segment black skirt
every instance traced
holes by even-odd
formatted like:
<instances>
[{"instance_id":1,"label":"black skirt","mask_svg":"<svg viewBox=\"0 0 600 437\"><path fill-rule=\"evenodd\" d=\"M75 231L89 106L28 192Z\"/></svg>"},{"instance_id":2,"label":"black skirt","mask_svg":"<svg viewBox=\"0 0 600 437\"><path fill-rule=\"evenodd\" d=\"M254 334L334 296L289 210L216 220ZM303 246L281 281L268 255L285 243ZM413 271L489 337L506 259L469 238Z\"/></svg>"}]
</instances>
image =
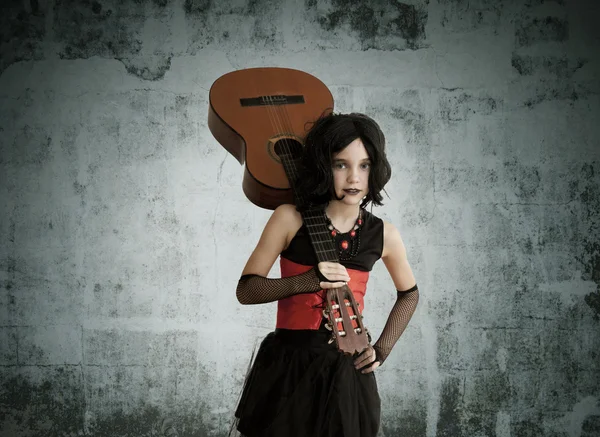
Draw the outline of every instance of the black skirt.
<instances>
[{"instance_id":1,"label":"black skirt","mask_svg":"<svg viewBox=\"0 0 600 437\"><path fill-rule=\"evenodd\" d=\"M334 343L328 344L332 334L322 326L319 330L300 330L278 329L266 336L260 346L246 380L236 412L233 426L243 437L376 437L379 428L380 418L380 400L374 373L363 374L353 366L353 357L340 353Z\"/></svg>"}]
</instances>

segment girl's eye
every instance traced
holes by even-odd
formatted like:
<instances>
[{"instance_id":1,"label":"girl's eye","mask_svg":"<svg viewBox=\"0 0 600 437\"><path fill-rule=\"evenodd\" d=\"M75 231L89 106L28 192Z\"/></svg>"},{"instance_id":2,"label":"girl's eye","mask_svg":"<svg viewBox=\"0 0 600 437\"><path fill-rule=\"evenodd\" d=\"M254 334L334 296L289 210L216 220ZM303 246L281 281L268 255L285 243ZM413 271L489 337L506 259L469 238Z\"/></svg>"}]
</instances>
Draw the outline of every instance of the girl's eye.
<instances>
[{"instance_id":1,"label":"girl's eye","mask_svg":"<svg viewBox=\"0 0 600 437\"><path fill-rule=\"evenodd\" d=\"M369 163L364 163L366 164L362 164L362 168L365 169L369 169L371 166L371 164Z\"/></svg>"},{"instance_id":2,"label":"girl's eye","mask_svg":"<svg viewBox=\"0 0 600 437\"><path fill-rule=\"evenodd\" d=\"M343 163L336 163L335 165L334 163L334 168L339 169L341 169L345 168L345 164Z\"/></svg>"}]
</instances>

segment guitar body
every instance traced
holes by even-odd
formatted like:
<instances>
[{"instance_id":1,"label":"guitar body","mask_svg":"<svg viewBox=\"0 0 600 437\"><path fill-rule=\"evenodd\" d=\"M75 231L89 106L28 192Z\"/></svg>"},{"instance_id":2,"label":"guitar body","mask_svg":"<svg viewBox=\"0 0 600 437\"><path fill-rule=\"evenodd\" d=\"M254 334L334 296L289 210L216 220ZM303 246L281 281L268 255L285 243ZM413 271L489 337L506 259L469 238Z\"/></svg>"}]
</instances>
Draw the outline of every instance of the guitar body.
<instances>
[{"instance_id":1,"label":"guitar body","mask_svg":"<svg viewBox=\"0 0 600 437\"><path fill-rule=\"evenodd\" d=\"M210 131L220 144L240 162L245 168L242 186L246 197L253 203L262 208L273 209L284 203L294 204L293 192L280 159L275 151L275 145L281 138L301 144L312 121L316 121L322 114L333 110L333 98L329 90L320 80L309 74L298 70L279 68L252 68L232 72L222 76L214 82L210 90L208 124Z\"/></svg>"}]
</instances>

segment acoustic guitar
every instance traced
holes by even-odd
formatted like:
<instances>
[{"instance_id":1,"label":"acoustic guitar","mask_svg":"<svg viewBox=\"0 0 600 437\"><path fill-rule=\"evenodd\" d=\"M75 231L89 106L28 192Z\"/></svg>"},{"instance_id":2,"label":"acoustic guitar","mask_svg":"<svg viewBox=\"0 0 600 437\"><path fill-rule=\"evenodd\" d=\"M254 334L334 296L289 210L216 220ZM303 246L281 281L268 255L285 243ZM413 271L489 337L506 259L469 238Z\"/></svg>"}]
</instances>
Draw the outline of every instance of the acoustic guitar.
<instances>
[{"instance_id":1,"label":"acoustic guitar","mask_svg":"<svg viewBox=\"0 0 600 437\"><path fill-rule=\"evenodd\" d=\"M324 114L333 110L333 99L330 91L319 79L303 71L281 68L251 68L228 73L217 79L210 88L209 101L208 126L215 139L245 167L242 187L247 198L259 207L273 209L282 204L300 202L302 194L297 192L294 183L298 174L298 162L302 152L303 141L310 124ZM352 355L363 351L368 345L367 333L352 292L347 285L340 288L327 290L324 315L328 320L327 325L339 350ZM303 212L302 217L318 261L339 262L339 257L327 226L323 209L315 208Z\"/></svg>"}]
</instances>

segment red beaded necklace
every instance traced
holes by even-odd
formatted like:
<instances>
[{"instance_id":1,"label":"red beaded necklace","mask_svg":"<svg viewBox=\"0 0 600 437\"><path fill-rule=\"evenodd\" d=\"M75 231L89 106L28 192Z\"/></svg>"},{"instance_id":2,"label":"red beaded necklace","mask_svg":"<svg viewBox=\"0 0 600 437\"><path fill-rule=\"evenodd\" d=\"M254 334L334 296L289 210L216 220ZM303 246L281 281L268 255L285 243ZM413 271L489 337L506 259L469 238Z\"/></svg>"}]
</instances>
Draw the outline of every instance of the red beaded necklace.
<instances>
[{"instance_id":1,"label":"red beaded necklace","mask_svg":"<svg viewBox=\"0 0 600 437\"><path fill-rule=\"evenodd\" d=\"M325 218L327 222L327 226L333 239L337 243L340 260L347 260L355 256L358 251L360 244L360 231L363 223L362 214L362 209L359 209L359 213L355 224L349 232L343 233L336 229L325 212Z\"/></svg>"}]
</instances>

